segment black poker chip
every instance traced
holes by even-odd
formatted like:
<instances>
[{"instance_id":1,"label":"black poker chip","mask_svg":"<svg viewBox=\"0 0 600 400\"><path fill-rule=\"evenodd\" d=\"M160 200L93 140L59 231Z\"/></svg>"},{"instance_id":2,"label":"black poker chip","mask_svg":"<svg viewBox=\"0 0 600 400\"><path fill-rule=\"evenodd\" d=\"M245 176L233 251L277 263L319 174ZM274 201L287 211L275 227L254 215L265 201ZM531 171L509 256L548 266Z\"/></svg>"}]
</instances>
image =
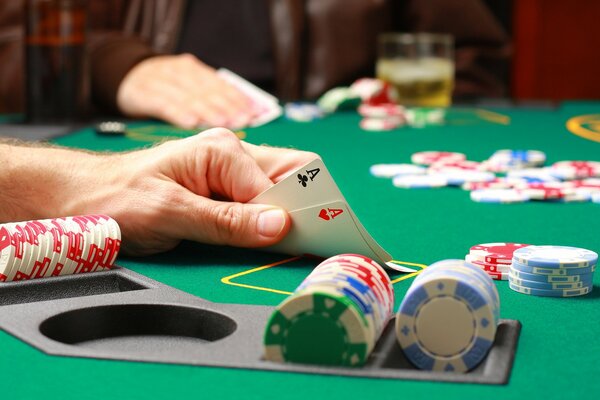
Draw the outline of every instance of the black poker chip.
<instances>
[{"instance_id":1,"label":"black poker chip","mask_svg":"<svg viewBox=\"0 0 600 400\"><path fill-rule=\"evenodd\" d=\"M95 125L94 130L98 135L111 136L123 136L126 134L127 128L126 124L121 122L115 121L105 121L99 123Z\"/></svg>"}]
</instances>

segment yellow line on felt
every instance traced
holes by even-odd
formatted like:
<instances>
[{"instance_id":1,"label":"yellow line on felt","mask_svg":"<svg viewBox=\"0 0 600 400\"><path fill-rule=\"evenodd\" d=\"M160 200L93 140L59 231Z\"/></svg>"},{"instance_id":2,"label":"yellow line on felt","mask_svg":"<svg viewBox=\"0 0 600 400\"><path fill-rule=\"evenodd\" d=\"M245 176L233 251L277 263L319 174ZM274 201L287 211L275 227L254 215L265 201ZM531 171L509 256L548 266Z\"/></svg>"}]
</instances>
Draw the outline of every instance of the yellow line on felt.
<instances>
[{"instance_id":1,"label":"yellow line on felt","mask_svg":"<svg viewBox=\"0 0 600 400\"><path fill-rule=\"evenodd\" d=\"M595 131L582 126L585 123L590 123L595 129L598 125L600 129L600 114L590 114L586 115L582 115L570 118L566 123L566 128L572 133L583 138L593 141L600 142L600 131Z\"/></svg>"},{"instance_id":2,"label":"yellow line on felt","mask_svg":"<svg viewBox=\"0 0 600 400\"><path fill-rule=\"evenodd\" d=\"M392 284L411 278L421 273L427 266L423 264L407 262L396 260L392 260L390 261L396 264L415 266L421 268L421 270L411 273L403 275L391 281Z\"/></svg>"},{"instance_id":3,"label":"yellow line on felt","mask_svg":"<svg viewBox=\"0 0 600 400\"><path fill-rule=\"evenodd\" d=\"M482 118L492 122L494 122L505 125L509 125L511 120L510 116L505 115L495 112L483 109L475 109L475 113Z\"/></svg>"},{"instance_id":4,"label":"yellow line on felt","mask_svg":"<svg viewBox=\"0 0 600 400\"><path fill-rule=\"evenodd\" d=\"M295 261L300 259L303 257L298 256L289 258L276 262L254 268L231 275L222 278L221 282L228 285L236 286L251 289L270 292L280 294L290 295L293 293L285 291L258 286L244 284L233 282L231 280L239 277L277 266L286 263Z\"/></svg>"}]
</instances>

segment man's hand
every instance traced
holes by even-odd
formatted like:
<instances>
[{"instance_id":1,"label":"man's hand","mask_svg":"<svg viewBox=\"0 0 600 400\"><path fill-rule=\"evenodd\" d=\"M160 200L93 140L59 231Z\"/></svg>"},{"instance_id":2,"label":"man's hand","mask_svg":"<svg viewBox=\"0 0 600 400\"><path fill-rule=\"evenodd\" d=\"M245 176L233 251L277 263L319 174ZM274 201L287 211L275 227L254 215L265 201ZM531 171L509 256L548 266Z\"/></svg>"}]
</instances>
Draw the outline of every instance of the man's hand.
<instances>
[{"instance_id":1,"label":"man's hand","mask_svg":"<svg viewBox=\"0 0 600 400\"><path fill-rule=\"evenodd\" d=\"M127 74L120 85L117 95L117 105L125 115L133 117L150 117L157 118L187 129L193 129L200 125L219 126L238 128L247 125L255 114L250 101L245 95L219 77L213 68L203 63L193 55L183 54L152 57L139 63Z\"/></svg>"},{"instance_id":2,"label":"man's hand","mask_svg":"<svg viewBox=\"0 0 600 400\"><path fill-rule=\"evenodd\" d=\"M186 139L168 142L153 148L128 153L108 154L87 153L57 148L30 148L0 145L0 155L10 155L12 161L4 173L0 171L0 200L5 206L1 221L10 221L96 213L106 214L116 219L122 230L124 251L129 254L141 255L165 251L174 247L183 239L215 244L224 244L243 247L258 247L271 245L282 239L290 228L290 221L286 212L279 208L267 205L245 204L280 179L318 156L313 153L251 145L241 141L227 129L216 128Z\"/></svg>"}]
</instances>

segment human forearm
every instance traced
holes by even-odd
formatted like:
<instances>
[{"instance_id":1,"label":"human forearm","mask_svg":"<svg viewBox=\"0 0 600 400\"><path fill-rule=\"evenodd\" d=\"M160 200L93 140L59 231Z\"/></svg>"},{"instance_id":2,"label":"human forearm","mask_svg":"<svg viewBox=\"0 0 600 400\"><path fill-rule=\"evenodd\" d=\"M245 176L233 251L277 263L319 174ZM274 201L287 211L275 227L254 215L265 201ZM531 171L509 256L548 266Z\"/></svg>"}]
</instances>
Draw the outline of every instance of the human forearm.
<instances>
[{"instance_id":1,"label":"human forearm","mask_svg":"<svg viewBox=\"0 0 600 400\"><path fill-rule=\"evenodd\" d=\"M80 205L83 198L93 197L88 188L91 182L99 183L110 178L106 176L90 176L91 171L97 171L100 175L103 171L102 164L106 164L106 160L108 156L56 147L12 142L0 142L0 161L3 167L0 171L0 221L2 222L70 215L83 211Z\"/></svg>"}]
</instances>

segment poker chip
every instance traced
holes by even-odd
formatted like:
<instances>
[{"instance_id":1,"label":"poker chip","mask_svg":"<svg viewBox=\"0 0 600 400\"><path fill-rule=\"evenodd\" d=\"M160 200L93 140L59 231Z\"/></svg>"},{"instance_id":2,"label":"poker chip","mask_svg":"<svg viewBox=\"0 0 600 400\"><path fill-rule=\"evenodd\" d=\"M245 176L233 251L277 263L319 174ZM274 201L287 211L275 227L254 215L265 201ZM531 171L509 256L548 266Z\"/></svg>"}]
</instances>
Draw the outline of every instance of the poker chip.
<instances>
[{"instance_id":1,"label":"poker chip","mask_svg":"<svg viewBox=\"0 0 600 400\"><path fill-rule=\"evenodd\" d=\"M510 275L515 278L527 281L533 281L547 283L572 283L584 281L592 281L593 277L593 272L587 274L571 275L548 275L534 274L520 271L516 269L511 269Z\"/></svg>"},{"instance_id":2,"label":"poker chip","mask_svg":"<svg viewBox=\"0 0 600 400\"><path fill-rule=\"evenodd\" d=\"M575 202L589 202L592 197L592 193L587 190L575 189L574 190L566 193L561 197L555 200L558 202L568 203Z\"/></svg>"},{"instance_id":3,"label":"poker chip","mask_svg":"<svg viewBox=\"0 0 600 400\"><path fill-rule=\"evenodd\" d=\"M463 171L479 171L481 170L479 162L468 160L461 160L455 161L443 159L434 163L429 166L429 170L435 172ZM489 171L484 173L489 174Z\"/></svg>"},{"instance_id":4,"label":"poker chip","mask_svg":"<svg viewBox=\"0 0 600 400\"><path fill-rule=\"evenodd\" d=\"M547 290L527 287L521 286L509 281L509 287L514 291L524 294L537 296L550 297L572 297L585 295L591 292L593 288L593 285L587 286L581 288L571 289L565 289Z\"/></svg>"},{"instance_id":5,"label":"poker chip","mask_svg":"<svg viewBox=\"0 0 600 400\"><path fill-rule=\"evenodd\" d=\"M484 271L489 276L495 280L508 280L508 275L510 271L510 266L512 261L513 251L530 245L527 244L498 242L496 243L487 243L475 245L471 247L469 252L465 257L465 261Z\"/></svg>"},{"instance_id":6,"label":"poker chip","mask_svg":"<svg viewBox=\"0 0 600 400\"><path fill-rule=\"evenodd\" d=\"M362 116L366 118L376 118L399 117L404 117L405 113L405 109L403 106L393 103L386 103L375 105L364 103L358 106L358 113Z\"/></svg>"},{"instance_id":7,"label":"poker chip","mask_svg":"<svg viewBox=\"0 0 600 400\"><path fill-rule=\"evenodd\" d=\"M521 264L534 267L557 268L579 268L590 267L596 265L598 258L598 254L593 251L581 248L566 246L543 245L545 246L530 246L521 248L514 251L513 255L513 259Z\"/></svg>"},{"instance_id":8,"label":"poker chip","mask_svg":"<svg viewBox=\"0 0 600 400\"><path fill-rule=\"evenodd\" d=\"M482 166L485 170L493 172L506 172L517 169L521 169L540 166L543 165L546 160L546 154L537 150L516 150L504 149L502 150L498 150L487 160L482 163Z\"/></svg>"},{"instance_id":9,"label":"poker chip","mask_svg":"<svg viewBox=\"0 0 600 400\"><path fill-rule=\"evenodd\" d=\"M556 174L565 177L562 179L574 179L596 177L600 177L600 162L592 161L561 161L553 164L551 168Z\"/></svg>"},{"instance_id":10,"label":"poker chip","mask_svg":"<svg viewBox=\"0 0 600 400\"><path fill-rule=\"evenodd\" d=\"M444 187L448 185L447 177L440 175L429 175L403 175L394 177L392 182L395 187L404 188L433 188Z\"/></svg>"},{"instance_id":11,"label":"poker chip","mask_svg":"<svg viewBox=\"0 0 600 400\"><path fill-rule=\"evenodd\" d=\"M595 272L596 265L587 267L575 268L565 268L543 267L536 267L522 264L517 261L513 260L511 267L511 271L514 270L530 274L560 276L565 276L586 275Z\"/></svg>"},{"instance_id":12,"label":"poker chip","mask_svg":"<svg viewBox=\"0 0 600 400\"><path fill-rule=\"evenodd\" d=\"M112 268L120 248L121 234L116 221L105 215L88 215L0 224L0 282L17 281L90 272Z\"/></svg>"},{"instance_id":13,"label":"poker chip","mask_svg":"<svg viewBox=\"0 0 600 400\"><path fill-rule=\"evenodd\" d=\"M499 315L499 299L492 280L461 260L444 260L430 266L417 276L408 290L398 310L396 317L396 336L399 344L408 360L420 369L449 372L466 372L476 367L485 357L492 345L495 337Z\"/></svg>"},{"instance_id":14,"label":"poker chip","mask_svg":"<svg viewBox=\"0 0 600 400\"><path fill-rule=\"evenodd\" d=\"M527 168L525 169L508 171L507 177L512 178L520 178L529 182L557 182L560 180L557 176L555 172L552 168Z\"/></svg>"},{"instance_id":15,"label":"poker chip","mask_svg":"<svg viewBox=\"0 0 600 400\"><path fill-rule=\"evenodd\" d=\"M105 121L99 123L94 126L94 130L98 135L111 136L122 136L126 134L127 129L127 125L124 123L116 121Z\"/></svg>"},{"instance_id":16,"label":"poker chip","mask_svg":"<svg viewBox=\"0 0 600 400\"><path fill-rule=\"evenodd\" d=\"M381 266L369 258L355 254L343 254L329 258L319 264L287 299L276 307L267 324L264 336L264 356L266 360L277 362L291 362L322 365L359 366L366 362L379 337L387 325L393 313L394 300L393 289L388 276Z\"/></svg>"},{"instance_id":17,"label":"poker chip","mask_svg":"<svg viewBox=\"0 0 600 400\"><path fill-rule=\"evenodd\" d=\"M520 203L524 202L529 201L529 197L526 193L513 189L482 189L478 190L475 190L470 193L470 196L473 201L485 203Z\"/></svg>"},{"instance_id":18,"label":"poker chip","mask_svg":"<svg viewBox=\"0 0 600 400\"><path fill-rule=\"evenodd\" d=\"M317 105L326 113L331 113L345 109L355 109L360 104L361 100L360 96L358 95L348 87L337 87L329 90L322 95L317 101Z\"/></svg>"},{"instance_id":19,"label":"poker chip","mask_svg":"<svg viewBox=\"0 0 600 400\"><path fill-rule=\"evenodd\" d=\"M379 79L371 78L360 78L350 85L349 90L355 95L360 97L362 101L368 101L379 93L384 89L384 81Z\"/></svg>"},{"instance_id":20,"label":"poker chip","mask_svg":"<svg viewBox=\"0 0 600 400\"><path fill-rule=\"evenodd\" d=\"M431 165L435 163L443 160L447 160L448 162L466 160L466 155L462 153L453 152L437 151L423 151L412 154L411 161L416 164L425 165Z\"/></svg>"},{"instance_id":21,"label":"poker chip","mask_svg":"<svg viewBox=\"0 0 600 400\"><path fill-rule=\"evenodd\" d=\"M591 201L595 203L600 204L600 192L596 192L591 195Z\"/></svg>"},{"instance_id":22,"label":"poker chip","mask_svg":"<svg viewBox=\"0 0 600 400\"><path fill-rule=\"evenodd\" d=\"M434 173L445 177L449 185L454 186L460 186L468 182L471 183L475 182L480 183L487 182L491 181L495 179L495 175L491 173L487 172L471 170L457 170L452 169L444 171Z\"/></svg>"},{"instance_id":23,"label":"poker chip","mask_svg":"<svg viewBox=\"0 0 600 400\"><path fill-rule=\"evenodd\" d=\"M482 181L484 182L476 181L471 182L467 181L460 187L464 190L473 191L471 190L488 189L506 189L513 188L514 185L509 181L504 178L499 178L495 177L495 178L489 181Z\"/></svg>"},{"instance_id":24,"label":"poker chip","mask_svg":"<svg viewBox=\"0 0 600 400\"><path fill-rule=\"evenodd\" d=\"M551 290L555 290L574 289L581 288L585 286L590 286L593 284L591 278L591 273L589 279L583 280L576 282L547 282L531 281L518 278L513 274L509 274L509 282L519 286L532 288L536 289Z\"/></svg>"},{"instance_id":25,"label":"poker chip","mask_svg":"<svg viewBox=\"0 0 600 400\"><path fill-rule=\"evenodd\" d=\"M428 126L434 125L443 125L445 118L445 110L441 108L411 108L407 110L405 114L408 125L414 128L424 128Z\"/></svg>"},{"instance_id":26,"label":"poker chip","mask_svg":"<svg viewBox=\"0 0 600 400\"><path fill-rule=\"evenodd\" d=\"M411 164L375 164L370 167L370 174L376 177L386 178L390 178L401 175L423 175L426 173L426 169L423 167Z\"/></svg>"},{"instance_id":27,"label":"poker chip","mask_svg":"<svg viewBox=\"0 0 600 400\"><path fill-rule=\"evenodd\" d=\"M292 102L294 103L287 103L284 108L285 115L288 120L299 122L310 122L319 119L323 118L324 112L318 105L311 103Z\"/></svg>"},{"instance_id":28,"label":"poker chip","mask_svg":"<svg viewBox=\"0 0 600 400\"><path fill-rule=\"evenodd\" d=\"M360 128L364 130L371 131L389 131L397 128L403 126L404 122L403 118L399 117L392 116L387 118L362 118L359 124Z\"/></svg>"}]
</instances>

